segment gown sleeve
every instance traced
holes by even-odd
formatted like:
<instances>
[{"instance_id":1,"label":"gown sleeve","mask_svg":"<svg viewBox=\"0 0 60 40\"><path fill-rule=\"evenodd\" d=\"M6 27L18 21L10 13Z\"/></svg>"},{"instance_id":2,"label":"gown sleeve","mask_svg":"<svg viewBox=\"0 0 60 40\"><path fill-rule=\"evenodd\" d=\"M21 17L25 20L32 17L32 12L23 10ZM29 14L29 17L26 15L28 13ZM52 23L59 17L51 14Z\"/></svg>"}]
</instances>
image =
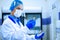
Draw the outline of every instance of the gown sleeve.
<instances>
[{"instance_id":1,"label":"gown sleeve","mask_svg":"<svg viewBox=\"0 0 60 40\"><path fill-rule=\"evenodd\" d=\"M15 30L12 25L8 24L4 24L1 26L1 30L2 40L24 40L24 39L23 36L24 38L24 34L21 30L15 31Z\"/></svg>"}]
</instances>

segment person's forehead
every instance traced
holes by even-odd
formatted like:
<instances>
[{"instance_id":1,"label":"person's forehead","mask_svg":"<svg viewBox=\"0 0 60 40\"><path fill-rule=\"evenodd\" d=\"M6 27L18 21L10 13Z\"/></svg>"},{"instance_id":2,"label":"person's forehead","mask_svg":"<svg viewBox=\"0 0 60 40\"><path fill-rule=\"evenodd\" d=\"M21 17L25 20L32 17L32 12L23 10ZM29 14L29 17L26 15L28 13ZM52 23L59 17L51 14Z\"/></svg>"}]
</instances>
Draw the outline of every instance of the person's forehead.
<instances>
[{"instance_id":1,"label":"person's forehead","mask_svg":"<svg viewBox=\"0 0 60 40\"><path fill-rule=\"evenodd\" d=\"M23 9L23 5L19 5L15 8L19 9L17 8Z\"/></svg>"}]
</instances>

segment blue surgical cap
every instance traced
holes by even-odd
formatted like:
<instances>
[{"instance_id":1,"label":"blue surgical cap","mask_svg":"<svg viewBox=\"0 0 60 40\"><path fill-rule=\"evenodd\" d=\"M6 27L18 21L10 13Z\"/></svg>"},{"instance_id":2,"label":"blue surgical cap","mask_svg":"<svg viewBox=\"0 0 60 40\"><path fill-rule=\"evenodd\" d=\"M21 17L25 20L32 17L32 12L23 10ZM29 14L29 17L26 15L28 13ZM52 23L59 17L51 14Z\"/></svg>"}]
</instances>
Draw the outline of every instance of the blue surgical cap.
<instances>
[{"instance_id":1,"label":"blue surgical cap","mask_svg":"<svg viewBox=\"0 0 60 40\"><path fill-rule=\"evenodd\" d=\"M29 29L31 29L35 26L36 22L35 20L29 20L26 25Z\"/></svg>"},{"instance_id":2,"label":"blue surgical cap","mask_svg":"<svg viewBox=\"0 0 60 40\"><path fill-rule=\"evenodd\" d=\"M11 5L10 8L11 12L12 11L19 5L22 4L23 5L22 1L18 0L14 0Z\"/></svg>"}]
</instances>

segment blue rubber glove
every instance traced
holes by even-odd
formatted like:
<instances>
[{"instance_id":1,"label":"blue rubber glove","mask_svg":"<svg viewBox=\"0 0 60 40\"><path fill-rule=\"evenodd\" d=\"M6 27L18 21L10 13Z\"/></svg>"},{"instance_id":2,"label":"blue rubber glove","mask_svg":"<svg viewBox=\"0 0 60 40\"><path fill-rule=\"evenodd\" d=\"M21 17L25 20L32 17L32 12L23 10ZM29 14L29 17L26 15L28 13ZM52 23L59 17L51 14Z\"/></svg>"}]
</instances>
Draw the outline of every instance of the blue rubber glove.
<instances>
[{"instance_id":1,"label":"blue rubber glove","mask_svg":"<svg viewBox=\"0 0 60 40\"><path fill-rule=\"evenodd\" d=\"M35 39L38 39L43 38L44 34L44 32L43 32L39 34L37 34L35 35Z\"/></svg>"},{"instance_id":2,"label":"blue rubber glove","mask_svg":"<svg viewBox=\"0 0 60 40\"><path fill-rule=\"evenodd\" d=\"M34 27L36 23L36 21L34 20L29 20L26 25L29 29L35 28Z\"/></svg>"}]
</instances>

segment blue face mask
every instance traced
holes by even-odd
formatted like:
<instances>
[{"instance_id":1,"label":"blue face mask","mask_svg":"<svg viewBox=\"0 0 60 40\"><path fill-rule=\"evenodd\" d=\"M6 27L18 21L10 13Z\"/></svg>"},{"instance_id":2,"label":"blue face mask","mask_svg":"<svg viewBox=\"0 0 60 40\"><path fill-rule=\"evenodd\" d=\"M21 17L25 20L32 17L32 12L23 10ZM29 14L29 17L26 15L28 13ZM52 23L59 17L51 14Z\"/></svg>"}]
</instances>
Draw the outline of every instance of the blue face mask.
<instances>
[{"instance_id":1,"label":"blue face mask","mask_svg":"<svg viewBox=\"0 0 60 40\"><path fill-rule=\"evenodd\" d=\"M20 17L22 15L23 11L21 10L16 10L16 12L14 14L15 17Z\"/></svg>"}]
</instances>

